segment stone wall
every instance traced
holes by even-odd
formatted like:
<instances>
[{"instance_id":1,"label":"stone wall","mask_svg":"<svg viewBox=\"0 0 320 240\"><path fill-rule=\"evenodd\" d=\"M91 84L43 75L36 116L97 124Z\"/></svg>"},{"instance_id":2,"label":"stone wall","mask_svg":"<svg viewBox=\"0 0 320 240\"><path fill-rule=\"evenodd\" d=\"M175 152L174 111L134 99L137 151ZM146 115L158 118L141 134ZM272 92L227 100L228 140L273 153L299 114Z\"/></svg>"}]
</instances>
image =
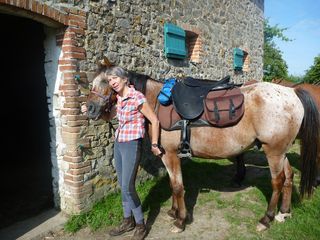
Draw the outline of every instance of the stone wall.
<instances>
[{"instance_id":1,"label":"stone wall","mask_svg":"<svg viewBox=\"0 0 320 240\"><path fill-rule=\"evenodd\" d=\"M87 25L85 45L87 55L87 59L81 62L80 69L88 74L88 79L92 78L89 72L96 68L96 62L106 56L114 63L128 69L149 75L156 79L163 79L178 75L212 79L219 79L229 74L235 82L244 82L250 79L262 80L263 30L263 1L253 1L249 0L237 1L224 1L218 0L210 1L178 0L174 1L136 0L129 1L91 1L83 6L87 9ZM192 62L188 60L177 60L167 59L164 55L164 26L165 22L171 22L187 30L197 33L201 40L201 47L200 58L198 62ZM97 174L94 180L103 183L115 183L112 161L107 157L112 157L112 142L108 141L106 135L104 141L96 132L92 131L92 142L91 146L95 154L86 158L97 162ZM236 46L248 51L249 61L246 71L236 73L233 69L233 50ZM151 155L149 150L145 149L144 167L149 173L158 174L154 165L160 165ZM138 181L149 176L145 171L140 171ZM103 192L99 197L105 194L105 190L110 187L102 187L96 192ZM96 123L91 122L89 129Z\"/></svg>"},{"instance_id":2,"label":"stone wall","mask_svg":"<svg viewBox=\"0 0 320 240\"><path fill-rule=\"evenodd\" d=\"M160 1L145 0L147 1L132 0L130 1L110 1L106 4L99 1L90 1L87 21L86 44L88 61L83 63L82 70L89 71L95 67L95 62L104 55L108 56L115 63L134 71L142 72L156 79L162 79L179 74L211 79L219 79L227 75L231 75L232 79L238 82L242 82L251 79L262 80L263 16L263 1L243 0L222 1L218 0L208 1L203 0L197 1L192 0ZM183 61L167 60L163 53L164 46L163 29L164 22L170 22L199 34L202 50L199 63L193 63L187 60ZM246 72L238 73L233 71L233 50L237 46L247 51L250 59L249 68Z\"/></svg>"},{"instance_id":3,"label":"stone wall","mask_svg":"<svg viewBox=\"0 0 320 240\"><path fill-rule=\"evenodd\" d=\"M55 200L57 206L69 214L88 210L94 202L116 189L116 177L113 165L113 132L117 122L111 124L100 121L90 121L80 113L80 104L84 102L98 62L104 55L116 64L128 69L149 75L153 78L162 80L173 76L190 76L198 78L219 79L229 74L232 80L239 83L254 79L261 81L263 74L262 66L263 56L263 16L264 0L258 0L142 0L53 0L49 1L23 0L12 1L8 0L0 0L0 8L11 11L11 7L25 9L19 13L58 29L55 31L47 30L56 34L58 59L47 59L56 63L50 67L59 70L54 75L55 82L47 85L52 86L59 86L52 103L59 102L58 106L53 105L49 108L57 111L52 116L59 125L51 132L59 137L52 146L57 148L53 153L57 172L52 174L57 176L53 183L56 185ZM195 43L196 53L185 60L167 59L164 54L164 25L168 22L173 23L197 36ZM164 173L160 161L151 156L147 141L138 181L143 181L148 178ZM237 46L248 53L243 71L233 71L233 50ZM54 22L61 23L56 27Z\"/></svg>"}]
</instances>

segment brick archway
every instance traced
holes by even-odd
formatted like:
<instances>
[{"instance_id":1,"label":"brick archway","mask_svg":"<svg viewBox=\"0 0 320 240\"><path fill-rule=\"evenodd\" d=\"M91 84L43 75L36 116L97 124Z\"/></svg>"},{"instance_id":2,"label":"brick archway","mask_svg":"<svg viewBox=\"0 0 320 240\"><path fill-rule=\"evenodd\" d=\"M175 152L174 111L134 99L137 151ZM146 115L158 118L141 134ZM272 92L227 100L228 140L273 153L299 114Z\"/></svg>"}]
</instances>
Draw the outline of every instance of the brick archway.
<instances>
[{"instance_id":1,"label":"brick archway","mask_svg":"<svg viewBox=\"0 0 320 240\"><path fill-rule=\"evenodd\" d=\"M48 29L55 43L54 48L59 49L59 57L51 59L46 59L45 69L51 68L50 72L55 71L52 78L53 83L49 84L48 89L52 84L52 89L47 90L53 95L48 96L51 114L54 119L54 129L51 130L51 142L56 145L51 150L52 161L57 170L53 177L53 185L57 185L54 194L54 198L55 206L67 213L79 212L90 206L86 206L83 199L92 193L91 183L84 185L84 174L91 171L91 166L83 161L82 154L79 150L79 145L84 146L88 144L87 140L81 139L80 134L81 126L86 125L87 117L80 114L80 103L86 100L80 91L79 82L86 82L87 76L85 72L80 72L79 68L81 61L86 60L86 52L84 46L83 40L85 36L86 22L86 12L75 7L71 7L61 6L57 8L52 7L44 3L33 0L0 0L0 13L28 18L41 23ZM47 54L49 58L51 54Z\"/></svg>"}]
</instances>

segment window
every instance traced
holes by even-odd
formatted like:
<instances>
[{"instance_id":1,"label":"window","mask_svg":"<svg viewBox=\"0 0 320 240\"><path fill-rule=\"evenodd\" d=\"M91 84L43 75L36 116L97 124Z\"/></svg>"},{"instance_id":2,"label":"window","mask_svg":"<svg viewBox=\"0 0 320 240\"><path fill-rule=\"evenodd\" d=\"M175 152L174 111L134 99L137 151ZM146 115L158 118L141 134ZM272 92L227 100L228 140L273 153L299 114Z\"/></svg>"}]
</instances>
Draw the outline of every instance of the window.
<instances>
[{"instance_id":1,"label":"window","mask_svg":"<svg viewBox=\"0 0 320 240\"><path fill-rule=\"evenodd\" d=\"M166 58L179 59L187 59L193 63L201 63L202 46L202 42L200 38L200 32L196 27L185 24L181 27L175 25L170 23L165 23L164 28L164 50Z\"/></svg>"},{"instance_id":2,"label":"window","mask_svg":"<svg viewBox=\"0 0 320 240\"><path fill-rule=\"evenodd\" d=\"M186 31L186 41L188 52L188 57L190 61L191 62L196 63L200 63L201 59L200 60L200 56L202 52L202 42L199 36L199 34L197 34L194 32L190 31Z\"/></svg>"}]
</instances>

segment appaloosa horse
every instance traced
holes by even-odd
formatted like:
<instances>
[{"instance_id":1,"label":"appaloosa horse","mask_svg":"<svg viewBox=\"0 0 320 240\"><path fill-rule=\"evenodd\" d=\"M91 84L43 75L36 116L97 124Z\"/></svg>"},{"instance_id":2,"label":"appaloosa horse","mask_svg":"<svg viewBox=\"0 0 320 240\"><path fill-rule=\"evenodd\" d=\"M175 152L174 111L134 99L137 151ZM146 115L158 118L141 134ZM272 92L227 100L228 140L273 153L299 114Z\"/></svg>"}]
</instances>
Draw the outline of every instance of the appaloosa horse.
<instances>
[{"instance_id":1,"label":"appaloosa horse","mask_svg":"<svg viewBox=\"0 0 320 240\"><path fill-rule=\"evenodd\" d=\"M245 111L240 121L235 125L223 128L213 127L195 127L191 129L190 145L194 156L211 159L227 158L232 156L236 156L248 149L257 141L261 143L269 164L272 179L271 183L273 192L266 212L257 225L257 231L267 229L274 218L281 221L290 214L293 177L292 169L286 155L297 135L301 129L301 159L302 163L300 189L302 197L306 195L311 196L313 189L313 181L315 177L317 147L314 143L319 141L319 114L314 102L308 93L300 88L296 89L286 87L270 83L262 82L239 88L244 96ZM167 213L175 219L171 232L179 232L184 231L187 213L184 197L184 188L181 169L181 162L177 155L180 141L180 131L167 131L161 128L160 142L165 151L161 158L169 175L172 192L172 207ZM92 119L102 118L110 121L110 112L114 111L116 104L113 91L108 84L105 72L105 67L101 67L98 72L93 82L92 90L87 100L88 117ZM157 97L164 83L149 78L149 77L131 72L129 80L136 88L144 93L150 105L156 110L157 103ZM279 199L282 192L282 201L279 213L275 216Z\"/></svg>"},{"instance_id":2,"label":"appaloosa horse","mask_svg":"<svg viewBox=\"0 0 320 240\"><path fill-rule=\"evenodd\" d=\"M311 96L315 102L318 110L320 114L320 85L306 83L298 82L300 83L295 83L287 80L281 79L274 79L270 82L275 83L283 86L295 88L300 88L308 92ZM233 180L236 185L240 186L246 174L245 162L243 154L238 155L235 160L236 162L236 174ZM317 175L315 180L314 185L317 186L320 184L320 140L318 143L317 165ZM258 81L254 81L255 84ZM299 138L299 135L296 137ZM256 144L259 145L259 143Z\"/></svg>"}]
</instances>

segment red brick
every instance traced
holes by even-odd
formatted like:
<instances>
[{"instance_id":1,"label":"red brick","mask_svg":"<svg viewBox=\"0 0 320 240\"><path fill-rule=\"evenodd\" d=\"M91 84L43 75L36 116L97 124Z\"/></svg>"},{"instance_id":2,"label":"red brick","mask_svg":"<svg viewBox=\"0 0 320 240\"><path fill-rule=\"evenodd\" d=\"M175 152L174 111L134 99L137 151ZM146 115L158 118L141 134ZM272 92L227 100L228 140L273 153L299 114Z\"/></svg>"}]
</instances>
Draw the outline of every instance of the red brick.
<instances>
[{"instance_id":1,"label":"red brick","mask_svg":"<svg viewBox=\"0 0 320 240\"><path fill-rule=\"evenodd\" d=\"M78 102L68 102L67 104L67 102L63 104L63 108L80 108L80 103Z\"/></svg>"},{"instance_id":2,"label":"red brick","mask_svg":"<svg viewBox=\"0 0 320 240\"><path fill-rule=\"evenodd\" d=\"M80 91L78 90L67 90L63 92L62 91L63 96L67 97L78 96L80 95Z\"/></svg>"},{"instance_id":3,"label":"red brick","mask_svg":"<svg viewBox=\"0 0 320 240\"><path fill-rule=\"evenodd\" d=\"M61 109L60 112L62 115L76 115L80 114L80 109Z\"/></svg>"},{"instance_id":4,"label":"red brick","mask_svg":"<svg viewBox=\"0 0 320 240\"><path fill-rule=\"evenodd\" d=\"M73 39L64 38L62 42L63 46L77 46L78 43L79 42Z\"/></svg>"},{"instance_id":5,"label":"red brick","mask_svg":"<svg viewBox=\"0 0 320 240\"><path fill-rule=\"evenodd\" d=\"M82 181L84 180L84 176L82 175L69 175L65 174L64 177L65 180L78 181Z\"/></svg>"},{"instance_id":6,"label":"red brick","mask_svg":"<svg viewBox=\"0 0 320 240\"><path fill-rule=\"evenodd\" d=\"M76 133L63 132L61 133L63 142L67 143L71 143L76 144L80 138L80 134Z\"/></svg>"},{"instance_id":7,"label":"red brick","mask_svg":"<svg viewBox=\"0 0 320 240\"><path fill-rule=\"evenodd\" d=\"M88 120L83 120L79 121L68 121L67 125L71 127L80 126L87 126L89 125Z\"/></svg>"},{"instance_id":8,"label":"red brick","mask_svg":"<svg viewBox=\"0 0 320 240\"><path fill-rule=\"evenodd\" d=\"M64 161L69 162L76 163L83 162L83 158L79 156L77 157L68 156L64 155L63 158Z\"/></svg>"},{"instance_id":9,"label":"red brick","mask_svg":"<svg viewBox=\"0 0 320 240\"><path fill-rule=\"evenodd\" d=\"M85 53L85 49L81 47L67 46L65 46L61 49L65 52L74 52L81 53Z\"/></svg>"},{"instance_id":10,"label":"red brick","mask_svg":"<svg viewBox=\"0 0 320 240\"><path fill-rule=\"evenodd\" d=\"M86 17L78 15L70 14L69 15L69 20L77 21L80 22L85 23L86 21Z\"/></svg>"},{"instance_id":11,"label":"red brick","mask_svg":"<svg viewBox=\"0 0 320 240\"><path fill-rule=\"evenodd\" d=\"M78 11L78 15L86 17L86 15L87 15L85 11L79 10Z\"/></svg>"},{"instance_id":12,"label":"red brick","mask_svg":"<svg viewBox=\"0 0 320 240\"><path fill-rule=\"evenodd\" d=\"M63 84L59 86L59 90L77 90L78 89L78 85L74 84Z\"/></svg>"},{"instance_id":13,"label":"red brick","mask_svg":"<svg viewBox=\"0 0 320 240\"><path fill-rule=\"evenodd\" d=\"M80 133L81 129L81 127L71 127L63 126L62 129L62 131L66 132L75 133Z\"/></svg>"},{"instance_id":14,"label":"red brick","mask_svg":"<svg viewBox=\"0 0 320 240\"><path fill-rule=\"evenodd\" d=\"M68 16L64 14L60 14L59 22L64 23L62 24L67 25L68 21Z\"/></svg>"},{"instance_id":15,"label":"red brick","mask_svg":"<svg viewBox=\"0 0 320 240\"><path fill-rule=\"evenodd\" d=\"M73 121L82 120L87 120L87 116L83 115L68 115L70 116L66 116L67 120Z\"/></svg>"},{"instance_id":16,"label":"red brick","mask_svg":"<svg viewBox=\"0 0 320 240\"><path fill-rule=\"evenodd\" d=\"M58 64L61 65L76 65L77 61L77 60L72 59L60 60L62 59L58 60Z\"/></svg>"},{"instance_id":17,"label":"red brick","mask_svg":"<svg viewBox=\"0 0 320 240\"><path fill-rule=\"evenodd\" d=\"M69 65L61 66L60 64L59 69L59 70L63 72L64 71L73 71L77 70L77 66L75 65Z\"/></svg>"},{"instance_id":18,"label":"red brick","mask_svg":"<svg viewBox=\"0 0 320 240\"><path fill-rule=\"evenodd\" d=\"M86 173L89 173L91 170L91 166L87 166L82 168L76 169L70 169L69 168L68 173L75 175L78 175Z\"/></svg>"},{"instance_id":19,"label":"red brick","mask_svg":"<svg viewBox=\"0 0 320 240\"><path fill-rule=\"evenodd\" d=\"M85 161L87 162L74 163L70 163L69 165L70 169L79 169L84 168L90 166L91 166L91 162L89 161Z\"/></svg>"},{"instance_id":20,"label":"red brick","mask_svg":"<svg viewBox=\"0 0 320 240\"><path fill-rule=\"evenodd\" d=\"M80 29L72 26L69 26L68 29L69 32L73 32L77 34L83 35L84 37L85 33L84 29Z\"/></svg>"},{"instance_id":21,"label":"red brick","mask_svg":"<svg viewBox=\"0 0 320 240\"><path fill-rule=\"evenodd\" d=\"M64 53L63 55L65 58L69 58L82 60L86 59L85 54L86 53L79 53L72 52L68 53Z\"/></svg>"},{"instance_id":22,"label":"red brick","mask_svg":"<svg viewBox=\"0 0 320 240\"><path fill-rule=\"evenodd\" d=\"M64 156L73 157L82 157L82 150L81 152L80 148L75 149L71 150L72 149L66 150L66 151Z\"/></svg>"},{"instance_id":23,"label":"red brick","mask_svg":"<svg viewBox=\"0 0 320 240\"><path fill-rule=\"evenodd\" d=\"M65 184L73 187L81 187L85 184L84 183L83 181L75 181L65 180Z\"/></svg>"},{"instance_id":24,"label":"red brick","mask_svg":"<svg viewBox=\"0 0 320 240\"><path fill-rule=\"evenodd\" d=\"M69 26L72 27L70 26L75 27L79 27L81 29L86 29L86 24L82 22L71 20L69 20L68 23Z\"/></svg>"}]
</instances>

